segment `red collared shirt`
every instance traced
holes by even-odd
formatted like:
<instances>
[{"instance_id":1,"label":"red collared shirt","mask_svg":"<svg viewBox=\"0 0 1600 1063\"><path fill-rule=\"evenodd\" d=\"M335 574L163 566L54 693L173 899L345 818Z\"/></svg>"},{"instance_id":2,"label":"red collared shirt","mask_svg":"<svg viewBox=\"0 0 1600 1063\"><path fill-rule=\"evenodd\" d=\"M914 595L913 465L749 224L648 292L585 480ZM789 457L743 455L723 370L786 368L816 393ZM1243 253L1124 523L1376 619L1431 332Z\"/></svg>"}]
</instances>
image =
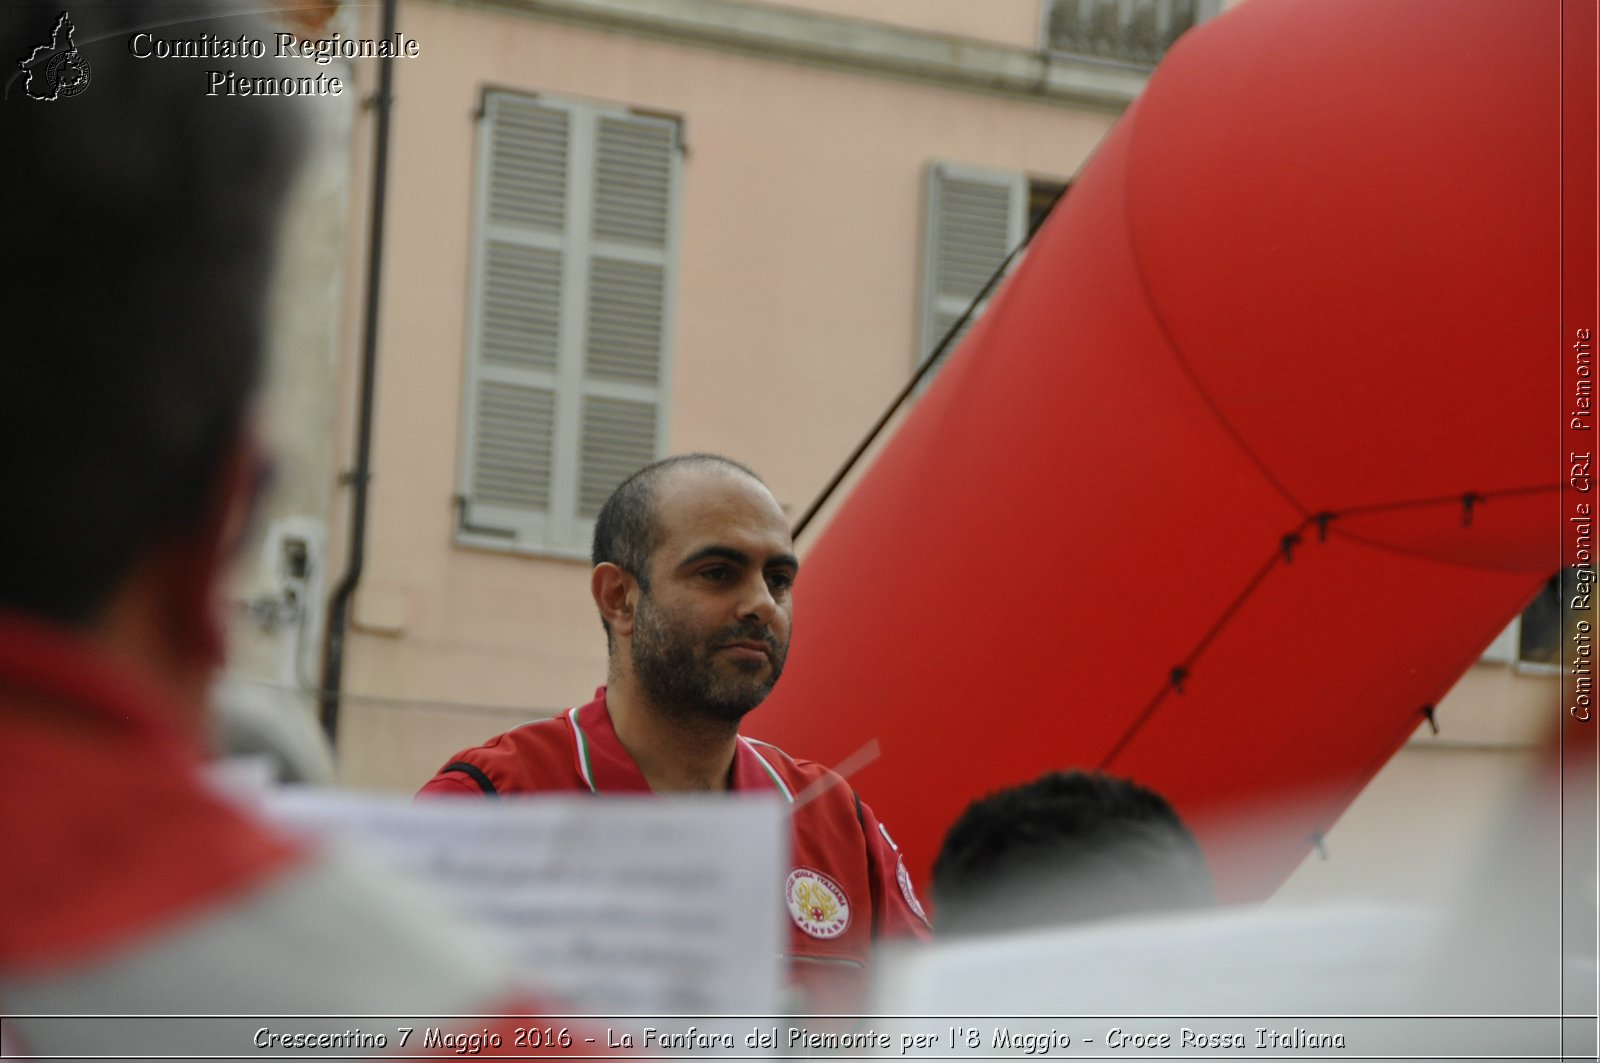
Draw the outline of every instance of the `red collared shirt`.
<instances>
[{"instance_id":1,"label":"red collared shirt","mask_svg":"<svg viewBox=\"0 0 1600 1063\"><path fill-rule=\"evenodd\" d=\"M781 888L791 930L789 954L792 981L806 994L809 1009L821 1012L854 1010L862 1000L872 945L882 937L929 938L929 926L898 851L887 832L842 777L815 762L795 759L776 747L739 736L729 789L743 792L775 791L792 805L792 865ZM601 686L594 700L553 718L518 727L454 755L419 794L495 795L583 791L599 794L650 793L649 784L616 735Z\"/></svg>"}]
</instances>

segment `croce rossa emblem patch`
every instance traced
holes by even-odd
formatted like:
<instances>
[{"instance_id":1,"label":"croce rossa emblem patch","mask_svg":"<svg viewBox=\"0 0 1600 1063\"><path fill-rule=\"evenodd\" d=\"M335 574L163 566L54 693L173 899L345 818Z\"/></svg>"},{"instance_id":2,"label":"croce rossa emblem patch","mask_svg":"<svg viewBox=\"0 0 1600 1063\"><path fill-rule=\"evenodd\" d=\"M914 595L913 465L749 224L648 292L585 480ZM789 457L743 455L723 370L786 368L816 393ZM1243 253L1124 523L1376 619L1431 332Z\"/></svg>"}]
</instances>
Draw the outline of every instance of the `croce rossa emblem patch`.
<instances>
[{"instance_id":1,"label":"croce rossa emblem patch","mask_svg":"<svg viewBox=\"0 0 1600 1063\"><path fill-rule=\"evenodd\" d=\"M837 937L848 927L851 916L850 905L842 888L828 876L808 868L795 868L788 876L785 888L785 896L791 917L801 930L814 937L825 939Z\"/></svg>"}]
</instances>

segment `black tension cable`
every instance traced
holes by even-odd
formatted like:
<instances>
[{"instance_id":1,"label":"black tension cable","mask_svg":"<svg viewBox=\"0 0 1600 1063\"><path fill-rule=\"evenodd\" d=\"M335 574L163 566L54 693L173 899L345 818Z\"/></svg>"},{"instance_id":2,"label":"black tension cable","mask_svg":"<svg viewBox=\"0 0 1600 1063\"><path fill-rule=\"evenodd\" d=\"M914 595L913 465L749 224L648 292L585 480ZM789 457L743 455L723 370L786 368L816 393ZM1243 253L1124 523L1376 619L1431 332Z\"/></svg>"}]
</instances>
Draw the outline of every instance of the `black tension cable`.
<instances>
[{"instance_id":1,"label":"black tension cable","mask_svg":"<svg viewBox=\"0 0 1600 1063\"><path fill-rule=\"evenodd\" d=\"M1281 536L1269 558L1233 600L1225 607L1217 621L1204 633L1180 665L1172 667L1160 689L1133 720L1099 763L1098 770L1105 771L1148 723L1170 694L1183 694L1195 664L1212 642L1280 564L1293 563L1293 548L1303 543L1302 533L1310 526L1317 526L1319 543L1326 542L1328 526L1338 518L1440 505L1461 506L1464 514L1463 527L1471 527L1470 515L1474 506L1495 498L1558 490L1559 484L1540 487L1509 489L1485 493L1467 492L1460 495L1375 504L1338 511L1322 511L1308 517L1292 531ZM1438 729L1433 705L1421 709L1422 714L1437 735Z\"/></svg>"},{"instance_id":2,"label":"black tension cable","mask_svg":"<svg viewBox=\"0 0 1600 1063\"><path fill-rule=\"evenodd\" d=\"M799 537L898 411L938 363L945 350L971 319L977 307L984 302L1020 252L1028 246L1040 226L1036 223L1006 256L957 319L948 329L884 412L873 425L797 521L792 530L793 537ZM1040 218L1040 223L1051 214L1071 184L1059 188Z\"/></svg>"}]
</instances>

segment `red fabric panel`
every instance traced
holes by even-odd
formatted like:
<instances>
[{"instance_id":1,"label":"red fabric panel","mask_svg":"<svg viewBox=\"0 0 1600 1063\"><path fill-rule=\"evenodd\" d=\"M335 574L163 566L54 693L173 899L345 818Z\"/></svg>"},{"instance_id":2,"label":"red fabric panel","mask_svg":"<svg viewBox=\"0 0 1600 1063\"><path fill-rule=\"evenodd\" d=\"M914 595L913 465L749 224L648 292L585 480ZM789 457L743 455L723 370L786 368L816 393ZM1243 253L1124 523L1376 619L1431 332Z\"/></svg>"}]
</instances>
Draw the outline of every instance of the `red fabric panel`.
<instances>
[{"instance_id":1,"label":"red fabric panel","mask_svg":"<svg viewBox=\"0 0 1600 1063\"><path fill-rule=\"evenodd\" d=\"M1306 507L1328 510L1555 483L1561 421L1551 409L1560 365L1550 342L1559 311L1559 10L1556 4L1482 0L1296 2L1236 13L1178 46L1157 75L1132 132L1127 218L1150 305L1202 391L1279 482ZM1429 519L1394 521L1383 530L1387 542L1482 563L1554 571L1537 530L1550 530L1548 506L1519 506L1516 536L1453 536L1443 544Z\"/></svg>"}]
</instances>

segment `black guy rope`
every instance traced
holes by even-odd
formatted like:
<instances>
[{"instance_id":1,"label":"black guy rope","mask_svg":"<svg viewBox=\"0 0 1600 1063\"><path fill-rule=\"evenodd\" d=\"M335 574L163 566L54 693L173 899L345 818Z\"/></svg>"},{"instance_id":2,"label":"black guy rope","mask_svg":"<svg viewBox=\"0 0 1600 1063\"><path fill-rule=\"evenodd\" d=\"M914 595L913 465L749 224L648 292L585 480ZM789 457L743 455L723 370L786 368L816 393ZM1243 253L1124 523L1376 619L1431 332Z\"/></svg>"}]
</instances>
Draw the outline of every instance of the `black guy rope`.
<instances>
[{"instance_id":1,"label":"black guy rope","mask_svg":"<svg viewBox=\"0 0 1600 1063\"><path fill-rule=\"evenodd\" d=\"M1005 257L953 324L946 331L936 345L896 396L797 521L792 530L793 538L798 538L907 400L936 366L955 336L961 332L976 310L991 293L1018 254L1030 243L1037 228L1036 224ZM1041 218L1048 217L1067 190L1070 183L1057 191Z\"/></svg>"},{"instance_id":2,"label":"black guy rope","mask_svg":"<svg viewBox=\"0 0 1600 1063\"><path fill-rule=\"evenodd\" d=\"M1282 563L1293 563L1292 549L1303 542L1302 533L1310 526L1318 527L1318 543L1326 542L1328 526L1335 520L1345 517L1411 509L1427 506L1458 505L1464 508L1463 526L1470 527L1472 507L1494 498L1558 490L1556 485L1541 487L1510 489L1485 493L1468 492L1458 495L1354 507L1341 511L1322 511L1308 517L1292 530L1282 535L1268 559L1200 639L1182 662L1171 667L1166 681L1099 762L1098 769L1105 772L1156 713L1171 693L1182 694L1198 659L1276 567ZM1420 711L1438 734L1432 705Z\"/></svg>"}]
</instances>

